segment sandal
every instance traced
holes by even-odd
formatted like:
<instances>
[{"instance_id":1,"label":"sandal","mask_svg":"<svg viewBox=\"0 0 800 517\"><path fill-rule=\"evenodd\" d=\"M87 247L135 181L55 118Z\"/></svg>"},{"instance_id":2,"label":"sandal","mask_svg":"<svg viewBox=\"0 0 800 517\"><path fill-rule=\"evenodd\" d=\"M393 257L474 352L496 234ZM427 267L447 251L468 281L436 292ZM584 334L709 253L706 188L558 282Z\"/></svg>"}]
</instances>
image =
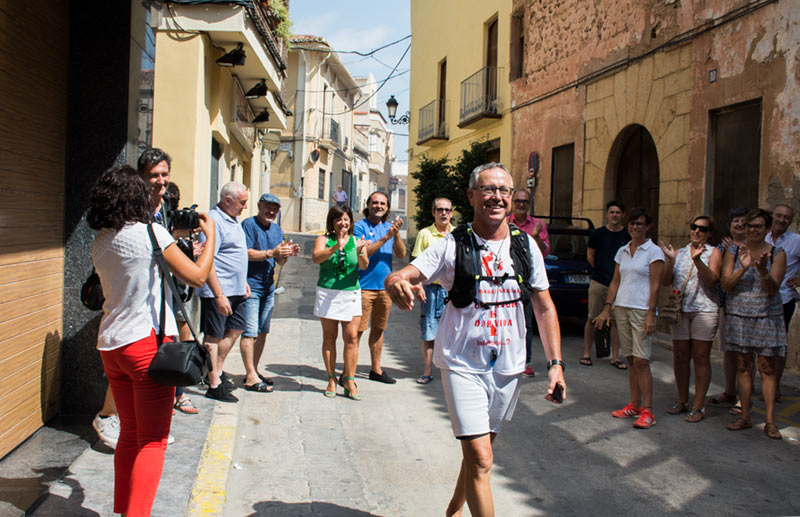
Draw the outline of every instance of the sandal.
<instances>
[{"instance_id":1,"label":"sandal","mask_svg":"<svg viewBox=\"0 0 800 517\"><path fill-rule=\"evenodd\" d=\"M736 403L736 398L734 395L730 395L726 393L722 393L722 394L714 396L706 400L706 404L710 406L717 407L729 407Z\"/></svg>"},{"instance_id":2,"label":"sandal","mask_svg":"<svg viewBox=\"0 0 800 517\"><path fill-rule=\"evenodd\" d=\"M620 360L610 361L610 365L620 370L627 370L628 368L627 364L623 362Z\"/></svg>"},{"instance_id":3,"label":"sandal","mask_svg":"<svg viewBox=\"0 0 800 517\"><path fill-rule=\"evenodd\" d=\"M431 375L421 375L416 381L416 383L420 384L425 385L429 383L433 380L433 376Z\"/></svg>"},{"instance_id":4,"label":"sandal","mask_svg":"<svg viewBox=\"0 0 800 517\"><path fill-rule=\"evenodd\" d=\"M768 438L773 439L781 439L782 437L776 425L772 422L766 422L764 426L764 432Z\"/></svg>"},{"instance_id":5,"label":"sandal","mask_svg":"<svg viewBox=\"0 0 800 517\"><path fill-rule=\"evenodd\" d=\"M687 418L686 416L685 421L691 423L695 423L699 422L704 419L705 412L705 408L697 408L693 407L688 413Z\"/></svg>"},{"instance_id":6,"label":"sandal","mask_svg":"<svg viewBox=\"0 0 800 517\"><path fill-rule=\"evenodd\" d=\"M666 408L666 413L672 415L683 413L688 411L688 403L676 402L674 405L667 409Z\"/></svg>"},{"instance_id":7,"label":"sandal","mask_svg":"<svg viewBox=\"0 0 800 517\"><path fill-rule=\"evenodd\" d=\"M244 387L246 391L258 392L265 393L270 393L275 389L262 381L257 382L251 385L245 385Z\"/></svg>"},{"instance_id":8,"label":"sandal","mask_svg":"<svg viewBox=\"0 0 800 517\"><path fill-rule=\"evenodd\" d=\"M199 413L199 409L195 406L189 397L183 396L175 403L174 408L184 413L189 414L195 414Z\"/></svg>"},{"instance_id":9,"label":"sandal","mask_svg":"<svg viewBox=\"0 0 800 517\"><path fill-rule=\"evenodd\" d=\"M348 388L344 387L344 395L352 400L358 401L362 398L360 394L353 394ZM343 380L349 380L354 381L356 377L350 376L346 376L348 377L343 377ZM340 381L342 381L342 379L340 376ZM353 384L355 385L355 381Z\"/></svg>"},{"instance_id":10,"label":"sandal","mask_svg":"<svg viewBox=\"0 0 800 517\"><path fill-rule=\"evenodd\" d=\"M270 386L273 386L274 384L273 380L262 375L263 374L257 373L257 375L260 379L263 382Z\"/></svg>"},{"instance_id":11,"label":"sandal","mask_svg":"<svg viewBox=\"0 0 800 517\"><path fill-rule=\"evenodd\" d=\"M591 357L587 357L589 356L585 357L582 357L579 361L580 364L586 366L592 366L593 364Z\"/></svg>"},{"instance_id":12,"label":"sandal","mask_svg":"<svg viewBox=\"0 0 800 517\"><path fill-rule=\"evenodd\" d=\"M731 431L738 431L751 428L752 424L750 420L747 420L740 416L735 421L728 424L725 428Z\"/></svg>"},{"instance_id":13,"label":"sandal","mask_svg":"<svg viewBox=\"0 0 800 517\"><path fill-rule=\"evenodd\" d=\"M742 411L741 402L737 401L735 405L730 408L729 413L731 415L737 416L742 414Z\"/></svg>"},{"instance_id":14,"label":"sandal","mask_svg":"<svg viewBox=\"0 0 800 517\"><path fill-rule=\"evenodd\" d=\"M336 394L335 387L336 383L334 383L334 390L332 391L326 389L323 396L327 397L332 398L336 396ZM336 379L336 375L334 374L328 374L328 379Z\"/></svg>"}]
</instances>

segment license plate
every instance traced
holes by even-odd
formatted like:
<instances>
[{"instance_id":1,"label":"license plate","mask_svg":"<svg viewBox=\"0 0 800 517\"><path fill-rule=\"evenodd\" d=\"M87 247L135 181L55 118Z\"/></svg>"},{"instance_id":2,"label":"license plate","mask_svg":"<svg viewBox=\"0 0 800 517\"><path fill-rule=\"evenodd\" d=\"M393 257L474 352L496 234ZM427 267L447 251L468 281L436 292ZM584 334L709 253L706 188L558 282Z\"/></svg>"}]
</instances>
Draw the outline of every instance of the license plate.
<instances>
[{"instance_id":1,"label":"license plate","mask_svg":"<svg viewBox=\"0 0 800 517\"><path fill-rule=\"evenodd\" d=\"M571 284L590 284L590 275L576 274L566 274L565 279L566 283Z\"/></svg>"}]
</instances>

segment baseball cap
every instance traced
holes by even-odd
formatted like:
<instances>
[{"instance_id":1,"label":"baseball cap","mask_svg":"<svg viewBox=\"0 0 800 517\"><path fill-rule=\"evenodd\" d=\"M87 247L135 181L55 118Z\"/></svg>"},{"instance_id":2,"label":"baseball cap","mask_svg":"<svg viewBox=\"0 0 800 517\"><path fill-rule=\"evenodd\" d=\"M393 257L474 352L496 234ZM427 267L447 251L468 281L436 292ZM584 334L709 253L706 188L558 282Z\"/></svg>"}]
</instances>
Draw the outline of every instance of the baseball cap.
<instances>
[{"instance_id":1,"label":"baseball cap","mask_svg":"<svg viewBox=\"0 0 800 517\"><path fill-rule=\"evenodd\" d=\"M280 208L281 204L280 199L275 195L271 193L263 193L259 199L259 202L262 202L273 203L279 206Z\"/></svg>"}]
</instances>

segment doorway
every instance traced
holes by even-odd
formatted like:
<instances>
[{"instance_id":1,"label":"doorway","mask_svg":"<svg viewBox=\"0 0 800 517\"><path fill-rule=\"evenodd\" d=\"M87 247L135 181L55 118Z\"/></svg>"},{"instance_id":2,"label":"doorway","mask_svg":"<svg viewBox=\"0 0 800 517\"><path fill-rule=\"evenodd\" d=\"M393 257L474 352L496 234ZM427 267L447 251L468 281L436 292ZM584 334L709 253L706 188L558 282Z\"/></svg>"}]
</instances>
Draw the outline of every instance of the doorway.
<instances>
[{"instance_id":1,"label":"doorway","mask_svg":"<svg viewBox=\"0 0 800 517\"><path fill-rule=\"evenodd\" d=\"M612 161L614 156L618 156L614 169L616 181L614 198L624 203L628 211L634 207L644 207L652 218L649 236L654 242L658 242L659 182L659 162L655 144L651 135L644 126L636 124L627 127L621 131L612 147ZM619 148L618 155L613 151Z\"/></svg>"}]
</instances>

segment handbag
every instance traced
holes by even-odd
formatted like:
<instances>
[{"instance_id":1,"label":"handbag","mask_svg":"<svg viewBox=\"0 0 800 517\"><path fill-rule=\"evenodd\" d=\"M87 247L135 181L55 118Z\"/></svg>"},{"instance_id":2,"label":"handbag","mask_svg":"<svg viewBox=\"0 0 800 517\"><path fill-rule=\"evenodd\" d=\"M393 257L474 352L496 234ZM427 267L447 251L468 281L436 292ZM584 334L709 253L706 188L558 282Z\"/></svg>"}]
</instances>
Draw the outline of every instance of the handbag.
<instances>
[{"instance_id":1,"label":"handbag","mask_svg":"<svg viewBox=\"0 0 800 517\"><path fill-rule=\"evenodd\" d=\"M198 384L207 373L209 356L207 349L199 341L184 308L180 295L155 237L151 222L148 226L148 231L153 247L153 252L164 280L169 286L173 299L173 303L177 305L192 333L193 341L164 341L165 336L166 294L162 283L162 293L159 323L160 327L157 343L158 348L148 368L148 374L157 384L172 386L190 386Z\"/></svg>"},{"instance_id":2,"label":"handbag","mask_svg":"<svg viewBox=\"0 0 800 517\"><path fill-rule=\"evenodd\" d=\"M93 268L92 272L82 285L80 297L83 305L90 310L95 311L101 311L105 300L101 283L100 282L99 276L94 268Z\"/></svg>"},{"instance_id":3,"label":"handbag","mask_svg":"<svg viewBox=\"0 0 800 517\"><path fill-rule=\"evenodd\" d=\"M658 310L657 317L658 322L665 325L679 325L681 321L682 298L690 277L694 268L694 263L692 263L681 290L667 289L661 288L659 292Z\"/></svg>"},{"instance_id":4,"label":"handbag","mask_svg":"<svg viewBox=\"0 0 800 517\"><path fill-rule=\"evenodd\" d=\"M595 329L595 352L597 358L604 358L610 356L610 325L606 325L601 329Z\"/></svg>"}]
</instances>

